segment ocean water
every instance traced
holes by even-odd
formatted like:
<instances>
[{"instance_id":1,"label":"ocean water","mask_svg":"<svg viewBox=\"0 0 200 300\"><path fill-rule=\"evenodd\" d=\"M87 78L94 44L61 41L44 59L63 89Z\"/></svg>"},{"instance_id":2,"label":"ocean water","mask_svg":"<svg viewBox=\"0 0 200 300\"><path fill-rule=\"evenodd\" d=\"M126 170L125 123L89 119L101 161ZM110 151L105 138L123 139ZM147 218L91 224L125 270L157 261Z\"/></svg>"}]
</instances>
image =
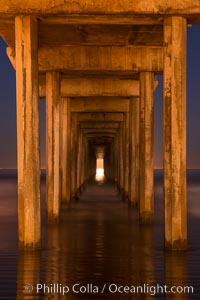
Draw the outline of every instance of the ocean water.
<instances>
[{"instance_id":1,"label":"ocean water","mask_svg":"<svg viewBox=\"0 0 200 300\"><path fill-rule=\"evenodd\" d=\"M163 246L164 235L163 218L163 181L162 172L155 172L155 217L153 226L139 226L138 209L129 207L127 202L123 201L116 187L109 180L100 186L95 182L88 183L79 201L72 202L69 208L63 208L61 212L60 223L56 225L46 225L45 218L45 178L41 179L42 219L42 249L35 251L19 251L17 241L17 182L16 171L0 171L0 299L118 299L200 299L200 241L199 237L200 223L200 171L188 171L188 250L181 252L165 252ZM182 293L183 287L191 286L194 290L187 293ZM171 287L178 288L178 292L172 294ZM140 285L140 290L136 294L136 287ZM162 292L165 285L168 293Z\"/></svg>"}]
</instances>

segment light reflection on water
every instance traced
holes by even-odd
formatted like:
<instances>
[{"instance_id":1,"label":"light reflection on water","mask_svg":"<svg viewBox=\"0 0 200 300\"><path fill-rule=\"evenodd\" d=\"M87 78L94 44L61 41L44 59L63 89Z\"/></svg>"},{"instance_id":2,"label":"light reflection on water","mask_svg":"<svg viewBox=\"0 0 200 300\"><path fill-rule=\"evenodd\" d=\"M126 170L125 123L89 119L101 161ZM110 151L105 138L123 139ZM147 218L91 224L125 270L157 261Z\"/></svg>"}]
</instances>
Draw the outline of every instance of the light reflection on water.
<instances>
[{"instance_id":1,"label":"light reflection on water","mask_svg":"<svg viewBox=\"0 0 200 300\"><path fill-rule=\"evenodd\" d=\"M181 253L163 252L163 212L162 177L158 172L155 177L155 226L139 227L137 210L128 206L126 202L122 201L115 188L107 183L100 186L94 183L87 187L79 202L74 202L69 209L62 209L60 225L46 226L43 221L43 245L42 250L34 252L30 251L17 251L17 182L15 177L0 177L0 233L1 242L0 247L0 280L2 287L0 291L0 299L83 299L182 299L199 299L199 286L200 264L200 245L198 228L200 224L199 210L200 188L200 173L191 173L188 178L188 221L189 243L188 251ZM24 286L31 283L35 288L37 283L45 283L49 286L54 283L59 283L70 286L76 283L83 285L90 283L102 287L104 283L108 284L115 283L121 285L153 285L157 283L161 285L195 285L195 295L163 295L159 294L155 296L145 295L135 295L123 294L113 295L105 291L103 295L79 294L70 293L65 296L58 294L47 294L25 291ZM42 181L43 217L44 215L45 182Z\"/></svg>"}]
</instances>

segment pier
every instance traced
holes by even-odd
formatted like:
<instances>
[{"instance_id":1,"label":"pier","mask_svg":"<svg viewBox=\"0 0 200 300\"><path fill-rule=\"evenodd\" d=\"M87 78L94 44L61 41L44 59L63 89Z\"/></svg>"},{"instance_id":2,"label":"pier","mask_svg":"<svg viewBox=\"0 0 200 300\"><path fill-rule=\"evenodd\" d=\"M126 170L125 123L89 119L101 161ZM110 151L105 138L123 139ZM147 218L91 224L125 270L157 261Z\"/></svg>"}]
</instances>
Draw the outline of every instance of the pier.
<instances>
[{"instance_id":1,"label":"pier","mask_svg":"<svg viewBox=\"0 0 200 300\"><path fill-rule=\"evenodd\" d=\"M68 206L82 191L87 181L95 176L97 159L103 160L105 175L113 180L118 188L130 205L138 207L140 223L144 225L152 225L154 217L154 119L154 92L158 84L156 75L163 75L163 102L164 106L163 121L164 151L163 156L164 166L164 219L165 231L164 236L166 249L182 250L187 248L187 226L186 149L186 50L187 26L200 23L200 0L179 0L175 1L155 0L150 1L108 0L89 1L85 0L68 1L58 0L29 1L17 0L1 0L0 13L0 35L8 45L7 54L16 72L17 141L18 183L18 205L19 247L34 248L40 247L41 241L40 172L39 101L46 101L46 205L47 223L58 223L62 206Z\"/></svg>"}]
</instances>

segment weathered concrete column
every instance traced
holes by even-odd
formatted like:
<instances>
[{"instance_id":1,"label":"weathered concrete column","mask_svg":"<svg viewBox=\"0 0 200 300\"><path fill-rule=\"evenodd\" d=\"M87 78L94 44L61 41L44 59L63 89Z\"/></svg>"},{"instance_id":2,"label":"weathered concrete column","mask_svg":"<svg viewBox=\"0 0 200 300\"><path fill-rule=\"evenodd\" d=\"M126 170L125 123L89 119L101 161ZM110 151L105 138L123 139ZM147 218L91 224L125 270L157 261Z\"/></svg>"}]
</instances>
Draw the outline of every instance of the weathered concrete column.
<instances>
[{"instance_id":1,"label":"weathered concrete column","mask_svg":"<svg viewBox=\"0 0 200 300\"><path fill-rule=\"evenodd\" d=\"M85 160L86 152L85 154L86 150L86 139L84 133L83 135L82 149L81 164L82 168L81 169L81 185L83 185L85 180L85 175L86 177L85 173L86 169Z\"/></svg>"},{"instance_id":2,"label":"weathered concrete column","mask_svg":"<svg viewBox=\"0 0 200 300\"><path fill-rule=\"evenodd\" d=\"M119 132L119 173L120 179L119 181L120 187L123 191L124 189L124 161L123 154L124 156L123 145L123 122L120 123Z\"/></svg>"},{"instance_id":3,"label":"weathered concrete column","mask_svg":"<svg viewBox=\"0 0 200 300\"><path fill-rule=\"evenodd\" d=\"M120 128L118 128L117 135L117 178L118 186L120 186Z\"/></svg>"},{"instance_id":4,"label":"weathered concrete column","mask_svg":"<svg viewBox=\"0 0 200 300\"><path fill-rule=\"evenodd\" d=\"M125 145L125 163L124 182L125 196L128 197L129 191L129 179L130 155L130 150L129 152L130 144L130 133L129 128L130 130L129 117L129 113L125 113L125 122L124 126L125 132L124 131Z\"/></svg>"},{"instance_id":5,"label":"weathered concrete column","mask_svg":"<svg viewBox=\"0 0 200 300\"><path fill-rule=\"evenodd\" d=\"M59 216L60 202L60 143L60 97L59 72L47 72L46 75L46 184L47 192L46 196L47 210L47 221L52 222L58 221Z\"/></svg>"},{"instance_id":6,"label":"weathered concrete column","mask_svg":"<svg viewBox=\"0 0 200 300\"><path fill-rule=\"evenodd\" d=\"M137 204L139 200L139 126L140 104L140 99L138 98L133 98L131 99L130 100L130 181L129 196L129 200L131 205L137 205Z\"/></svg>"},{"instance_id":7,"label":"weathered concrete column","mask_svg":"<svg viewBox=\"0 0 200 300\"><path fill-rule=\"evenodd\" d=\"M114 158L114 178L113 178L116 184L119 180L118 173L118 163L119 159L118 152L119 148L118 150L118 136L119 132L117 131L113 144Z\"/></svg>"},{"instance_id":8,"label":"weathered concrete column","mask_svg":"<svg viewBox=\"0 0 200 300\"><path fill-rule=\"evenodd\" d=\"M110 176L112 179L113 181L115 177L115 166L114 151L114 140L113 140L110 146Z\"/></svg>"},{"instance_id":9,"label":"weathered concrete column","mask_svg":"<svg viewBox=\"0 0 200 300\"><path fill-rule=\"evenodd\" d=\"M59 164L60 182L60 190L61 202L62 200L62 189L63 177L62 170L63 154L63 123L63 100L64 99L60 98L60 102L59 109L60 109L59 116L59 130L60 134L59 141L60 141L59 146Z\"/></svg>"},{"instance_id":10,"label":"weathered concrete column","mask_svg":"<svg viewBox=\"0 0 200 300\"><path fill-rule=\"evenodd\" d=\"M88 140L86 136L85 137L85 144L84 159L84 181L88 179Z\"/></svg>"},{"instance_id":11,"label":"weathered concrete column","mask_svg":"<svg viewBox=\"0 0 200 300\"><path fill-rule=\"evenodd\" d=\"M77 143L78 147L77 152L77 189L79 189L81 185L81 175L82 165L81 161L83 148L83 133L81 129L79 127L78 134L78 139Z\"/></svg>"},{"instance_id":12,"label":"weathered concrete column","mask_svg":"<svg viewBox=\"0 0 200 300\"><path fill-rule=\"evenodd\" d=\"M153 97L154 89L154 74L151 72L141 72L140 75L140 138L140 189L140 217L141 223L147 224L152 222L153 214L153 199L154 195L153 190L154 168L153 155L154 135L153 137L154 125L154 95Z\"/></svg>"},{"instance_id":13,"label":"weathered concrete column","mask_svg":"<svg viewBox=\"0 0 200 300\"><path fill-rule=\"evenodd\" d=\"M17 16L15 19L15 36L16 58L16 95L17 101L16 105L17 109L17 150L18 172L18 211L19 245L27 247L35 247L40 246L41 236L41 223L40 200L40 164L39 141L39 109L38 86L38 73L37 46L37 22L35 18L28 16Z\"/></svg>"},{"instance_id":14,"label":"weathered concrete column","mask_svg":"<svg viewBox=\"0 0 200 300\"><path fill-rule=\"evenodd\" d=\"M71 145L71 117L70 102L70 98L63 98L62 101L62 201L64 204L68 204L70 200L70 192L71 180L70 167L71 159L70 155Z\"/></svg>"},{"instance_id":15,"label":"weathered concrete column","mask_svg":"<svg viewBox=\"0 0 200 300\"><path fill-rule=\"evenodd\" d=\"M169 17L164 22L164 40L166 48L164 54L164 188L165 210L165 244L167 248L178 249L182 249L186 248L187 233L186 202L186 29L186 20L182 17Z\"/></svg>"},{"instance_id":16,"label":"weathered concrete column","mask_svg":"<svg viewBox=\"0 0 200 300\"><path fill-rule=\"evenodd\" d=\"M77 113L73 113L71 116L71 198L73 198L75 196L76 192L77 174Z\"/></svg>"}]
</instances>

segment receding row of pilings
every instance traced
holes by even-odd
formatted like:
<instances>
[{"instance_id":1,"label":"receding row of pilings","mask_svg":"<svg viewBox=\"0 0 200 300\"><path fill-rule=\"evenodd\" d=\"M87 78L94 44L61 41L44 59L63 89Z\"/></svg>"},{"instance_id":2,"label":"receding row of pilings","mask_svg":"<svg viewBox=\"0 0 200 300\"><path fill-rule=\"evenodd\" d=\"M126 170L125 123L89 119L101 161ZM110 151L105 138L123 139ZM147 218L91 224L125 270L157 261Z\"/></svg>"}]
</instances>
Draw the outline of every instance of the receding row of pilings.
<instances>
[{"instance_id":1,"label":"receding row of pilings","mask_svg":"<svg viewBox=\"0 0 200 300\"><path fill-rule=\"evenodd\" d=\"M113 175L133 203L140 199L140 216L144 223L152 222L153 215L153 106L154 74L151 68L153 64L152 57L150 67L145 63L146 70L139 72L139 94L127 99L117 99L117 95L113 93L114 98L108 101L90 101L101 113L88 113L87 104L89 100L80 99L83 108L80 112L76 111L78 100L63 97L60 87L61 75L58 71L46 71L46 108L47 130L46 137L47 159L47 220L50 221L59 219L60 201L60 183L62 177L62 201L68 202L92 171L88 168L89 152L87 139L94 139L94 135L98 136L97 130L86 134L81 133L79 123L83 124L82 118L89 115L88 122L93 119L97 120L103 114L104 121L117 122L119 127L115 133L106 134L113 143ZM164 88L164 190L165 212L165 246L174 249L184 249L186 245L187 228L186 223L186 86L186 20L182 17L170 17L164 20L163 76ZM38 105L39 93L37 31L37 18L28 16L16 16L15 21L15 35L17 98L17 132L18 166L19 238L20 245L28 247L35 247L40 245L41 239L40 183L39 110ZM128 100L128 110L123 110L120 105L127 105ZM110 112L111 107L118 107L115 112ZM121 121L115 121L118 115Z\"/></svg>"}]
</instances>

